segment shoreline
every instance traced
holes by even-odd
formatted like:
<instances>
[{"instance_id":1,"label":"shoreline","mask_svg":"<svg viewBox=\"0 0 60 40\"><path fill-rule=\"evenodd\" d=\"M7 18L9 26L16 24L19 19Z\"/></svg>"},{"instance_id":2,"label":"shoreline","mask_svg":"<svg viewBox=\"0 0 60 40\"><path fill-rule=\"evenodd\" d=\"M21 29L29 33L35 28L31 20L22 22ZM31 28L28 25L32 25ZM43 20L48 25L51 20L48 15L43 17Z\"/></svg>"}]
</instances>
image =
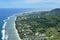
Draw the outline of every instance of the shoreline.
<instances>
[{"instance_id":1,"label":"shoreline","mask_svg":"<svg viewBox=\"0 0 60 40\"><path fill-rule=\"evenodd\" d=\"M19 36L17 29L15 27L15 21L14 23L14 28L18 37L19 40L21 40L21 38Z\"/></svg>"},{"instance_id":2,"label":"shoreline","mask_svg":"<svg viewBox=\"0 0 60 40\"><path fill-rule=\"evenodd\" d=\"M20 15L26 13L24 14L34 12L36 10L32 11L31 11L20 13L7 17L7 19L3 20L5 22L11 18L9 17L12 17L19 14ZM15 21L14 24L14 29L16 33L19 40L21 40L18 33L17 29L15 27ZM3 27L1 28L3 28L2 31L2 36L5 31L4 28L5 30L5 26ZM5 39L4 35L2 38L3 39ZM6 23L3 24L6 25Z\"/></svg>"}]
</instances>

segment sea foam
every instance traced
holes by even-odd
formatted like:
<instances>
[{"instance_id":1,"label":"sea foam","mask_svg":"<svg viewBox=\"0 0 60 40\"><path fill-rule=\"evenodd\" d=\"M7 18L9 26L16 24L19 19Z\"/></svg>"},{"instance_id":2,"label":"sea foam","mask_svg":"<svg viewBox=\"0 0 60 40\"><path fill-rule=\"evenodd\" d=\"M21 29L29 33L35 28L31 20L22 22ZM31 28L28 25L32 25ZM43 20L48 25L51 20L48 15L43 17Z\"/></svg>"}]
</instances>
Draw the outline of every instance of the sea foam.
<instances>
[{"instance_id":1,"label":"sea foam","mask_svg":"<svg viewBox=\"0 0 60 40\"><path fill-rule=\"evenodd\" d=\"M3 20L4 24L3 25L1 33L2 31L2 40L8 40L8 35L5 29L7 22L10 18L15 16L16 15L11 15L13 16L9 16L6 20Z\"/></svg>"},{"instance_id":2,"label":"sea foam","mask_svg":"<svg viewBox=\"0 0 60 40\"><path fill-rule=\"evenodd\" d=\"M11 19L10 18L9 16L6 20L3 20L4 23L2 28L3 28L1 32L2 32L2 40L7 40L8 39L8 35L6 33L5 26L6 28L7 20Z\"/></svg>"},{"instance_id":3,"label":"sea foam","mask_svg":"<svg viewBox=\"0 0 60 40\"><path fill-rule=\"evenodd\" d=\"M4 21L2 32L2 40L5 40L5 27L7 23L7 22Z\"/></svg>"}]
</instances>

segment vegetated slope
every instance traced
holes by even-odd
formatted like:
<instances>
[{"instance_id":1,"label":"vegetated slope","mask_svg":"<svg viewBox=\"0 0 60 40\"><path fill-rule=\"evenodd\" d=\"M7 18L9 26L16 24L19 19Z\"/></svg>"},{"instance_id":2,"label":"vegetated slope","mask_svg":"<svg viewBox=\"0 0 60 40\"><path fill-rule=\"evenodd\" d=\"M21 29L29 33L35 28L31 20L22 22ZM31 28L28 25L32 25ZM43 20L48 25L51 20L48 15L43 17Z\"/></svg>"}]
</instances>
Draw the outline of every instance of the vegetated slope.
<instances>
[{"instance_id":1,"label":"vegetated slope","mask_svg":"<svg viewBox=\"0 0 60 40\"><path fill-rule=\"evenodd\" d=\"M30 39L33 40L38 40L36 39L40 40L44 38L44 39L49 40L47 39L52 40L60 40L60 33L59 35L60 31L60 9L58 8L54 9L50 11L49 11L35 12L30 13L32 14L27 14L19 16L17 16L17 18L15 22L16 24L16 28L18 31L18 33L21 38L21 39L25 39L28 38L30 40ZM44 36L43 38L41 34L44 34ZM41 39L41 37L42 37L42 38ZM46 37L47 37L47 38L46 39Z\"/></svg>"}]
</instances>

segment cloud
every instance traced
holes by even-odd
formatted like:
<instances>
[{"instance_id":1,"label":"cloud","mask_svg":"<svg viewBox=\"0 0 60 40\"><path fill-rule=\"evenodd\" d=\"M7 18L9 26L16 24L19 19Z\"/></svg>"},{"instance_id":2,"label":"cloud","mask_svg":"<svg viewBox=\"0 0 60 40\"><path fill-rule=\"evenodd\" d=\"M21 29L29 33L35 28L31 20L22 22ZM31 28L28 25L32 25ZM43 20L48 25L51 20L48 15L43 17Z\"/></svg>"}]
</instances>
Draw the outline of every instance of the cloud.
<instances>
[{"instance_id":1,"label":"cloud","mask_svg":"<svg viewBox=\"0 0 60 40\"><path fill-rule=\"evenodd\" d=\"M26 3L36 3L45 2L49 2L60 3L60 0L25 0Z\"/></svg>"}]
</instances>

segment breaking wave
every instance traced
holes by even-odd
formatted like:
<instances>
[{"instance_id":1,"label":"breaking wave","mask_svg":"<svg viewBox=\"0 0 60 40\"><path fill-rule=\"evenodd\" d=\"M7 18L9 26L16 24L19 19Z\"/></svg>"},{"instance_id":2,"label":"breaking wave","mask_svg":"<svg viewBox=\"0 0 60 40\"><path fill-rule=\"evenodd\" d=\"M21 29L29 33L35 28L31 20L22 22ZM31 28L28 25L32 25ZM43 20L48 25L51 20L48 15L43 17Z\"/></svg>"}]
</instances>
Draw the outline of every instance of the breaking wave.
<instances>
[{"instance_id":1,"label":"breaking wave","mask_svg":"<svg viewBox=\"0 0 60 40\"><path fill-rule=\"evenodd\" d=\"M5 20L3 20L4 23L2 29L1 34L2 32L2 40L8 40L8 35L5 29L7 23L7 19L8 20L11 18L9 17Z\"/></svg>"}]
</instances>

